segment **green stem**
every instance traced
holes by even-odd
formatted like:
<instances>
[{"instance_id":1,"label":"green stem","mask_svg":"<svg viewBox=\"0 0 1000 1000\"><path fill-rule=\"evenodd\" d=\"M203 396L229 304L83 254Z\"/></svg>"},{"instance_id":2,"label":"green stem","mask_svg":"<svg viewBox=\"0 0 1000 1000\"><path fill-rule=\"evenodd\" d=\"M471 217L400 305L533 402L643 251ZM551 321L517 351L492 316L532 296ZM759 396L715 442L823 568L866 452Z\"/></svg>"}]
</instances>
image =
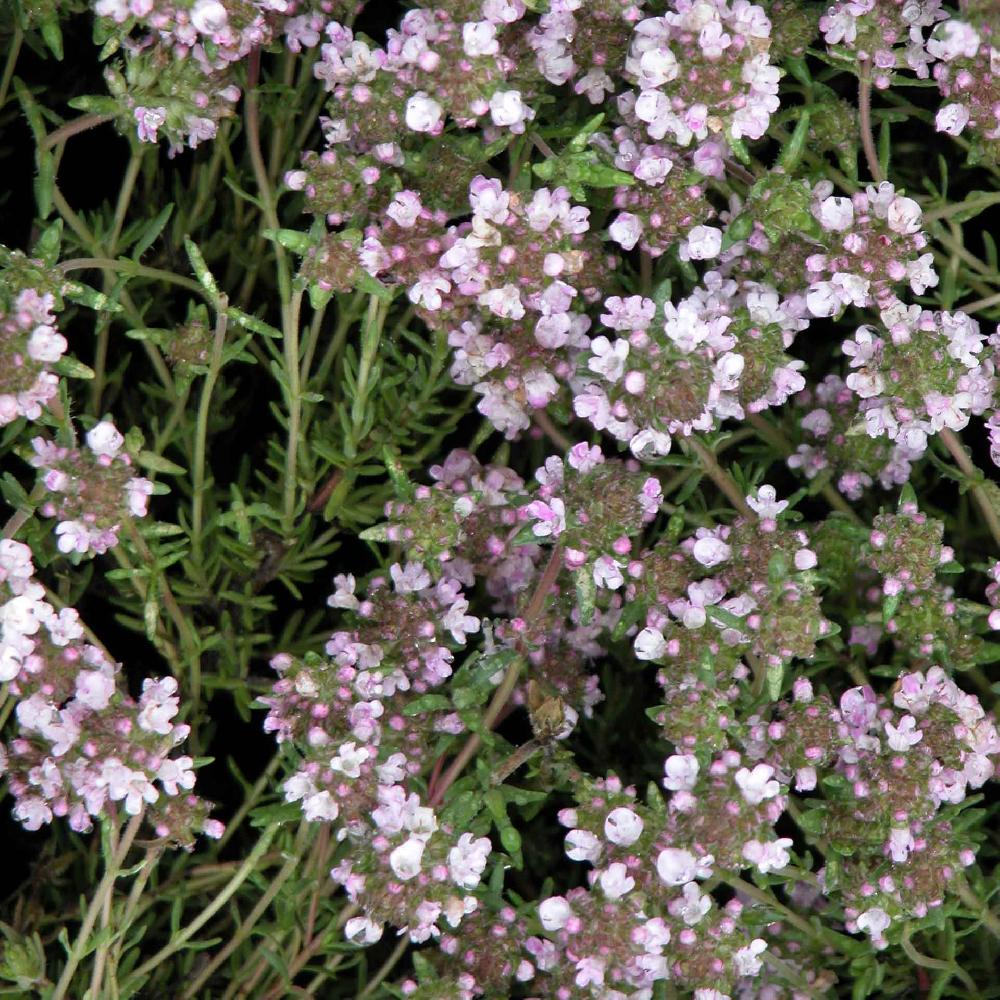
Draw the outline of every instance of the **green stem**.
<instances>
[{"instance_id":1,"label":"green stem","mask_svg":"<svg viewBox=\"0 0 1000 1000\"><path fill-rule=\"evenodd\" d=\"M404 934L400 939L396 947L366 986L358 996L358 1000L366 1000L373 995L381 984L385 980L402 957L410 944L409 937Z\"/></svg>"},{"instance_id":2,"label":"green stem","mask_svg":"<svg viewBox=\"0 0 1000 1000\"><path fill-rule=\"evenodd\" d=\"M129 820L129 822L115 852L108 862L104 875L85 914L80 928L62 973L49 1000L63 1000L66 996L76 970L86 951L89 939L99 915L103 911L107 899L113 892L114 885L129 850L142 822L143 810Z\"/></svg>"},{"instance_id":3,"label":"green stem","mask_svg":"<svg viewBox=\"0 0 1000 1000\"><path fill-rule=\"evenodd\" d=\"M284 865L272 879L267 889L247 916L240 924L239 928L223 948L208 962L195 979L186 989L182 995L182 1000L191 1000L199 991L212 975L247 938L275 898L283 885L295 871L301 860L302 849L310 825L308 821L302 820L297 834L295 844Z\"/></svg>"},{"instance_id":4,"label":"green stem","mask_svg":"<svg viewBox=\"0 0 1000 1000\"><path fill-rule=\"evenodd\" d=\"M11 39L2 77L0 81L0 111L4 107L16 64L21 48L23 40L23 33L19 25L15 25L14 33Z\"/></svg>"},{"instance_id":5,"label":"green stem","mask_svg":"<svg viewBox=\"0 0 1000 1000\"><path fill-rule=\"evenodd\" d=\"M683 440L683 446L693 452L697 457L704 471L726 497L734 508L744 517L752 519L755 515L747 503L743 494L729 473L721 466L712 452L707 449L696 437L692 436Z\"/></svg>"},{"instance_id":6,"label":"green stem","mask_svg":"<svg viewBox=\"0 0 1000 1000\"><path fill-rule=\"evenodd\" d=\"M287 382L287 402L289 414L288 427L288 440L285 459L283 499L283 523L286 539L290 539L293 534L297 493L297 475L298 451L300 444L300 426L302 415L302 396L299 348L299 324L303 290L297 288L292 294L287 313L283 342L284 371Z\"/></svg>"},{"instance_id":7,"label":"green stem","mask_svg":"<svg viewBox=\"0 0 1000 1000\"><path fill-rule=\"evenodd\" d=\"M113 271L132 277L144 277L169 283L182 287L210 301L212 301L207 291L195 280L172 272L139 264L127 259L115 260L99 257L73 258L60 263L57 268L64 273L79 270L97 269Z\"/></svg>"},{"instance_id":8,"label":"green stem","mask_svg":"<svg viewBox=\"0 0 1000 1000\"><path fill-rule=\"evenodd\" d=\"M959 467L968 479L973 497L979 507L995 543L1000 548L1000 517L982 484L984 476L972 461L957 435L949 428L943 428L938 434Z\"/></svg>"},{"instance_id":9,"label":"green stem","mask_svg":"<svg viewBox=\"0 0 1000 1000\"><path fill-rule=\"evenodd\" d=\"M192 479L192 512L191 537L193 558L199 566L203 564L202 542L207 436L212 394L220 372L227 327L227 300L223 294L217 304L217 315L209 367L203 385L197 414Z\"/></svg>"},{"instance_id":10,"label":"green stem","mask_svg":"<svg viewBox=\"0 0 1000 1000\"><path fill-rule=\"evenodd\" d=\"M247 878L251 875L281 826L276 823L267 827L262 833L256 844L243 863L220 893L216 897L192 922L172 936L171 940L153 956L133 971L131 978L138 982L164 961L183 948L198 932L232 897Z\"/></svg>"}]
</instances>

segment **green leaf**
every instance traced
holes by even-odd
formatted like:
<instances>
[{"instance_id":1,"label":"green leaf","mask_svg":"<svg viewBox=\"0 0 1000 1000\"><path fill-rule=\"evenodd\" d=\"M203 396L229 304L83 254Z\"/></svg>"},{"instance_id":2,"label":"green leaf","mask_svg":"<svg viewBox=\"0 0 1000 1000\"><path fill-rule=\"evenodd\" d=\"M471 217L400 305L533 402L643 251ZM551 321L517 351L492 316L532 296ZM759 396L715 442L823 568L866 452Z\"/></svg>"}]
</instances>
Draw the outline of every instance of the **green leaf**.
<instances>
[{"instance_id":1,"label":"green leaf","mask_svg":"<svg viewBox=\"0 0 1000 1000\"><path fill-rule=\"evenodd\" d=\"M188 472L185 468L151 451L145 450L140 452L137 458L138 464L144 468L157 472L173 475L184 475Z\"/></svg>"},{"instance_id":2,"label":"green leaf","mask_svg":"<svg viewBox=\"0 0 1000 1000\"><path fill-rule=\"evenodd\" d=\"M142 256L154 243L171 217L175 204L169 203L147 225L132 249L132 257L137 263Z\"/></svg>"},{"instance_id":3,"label":"green leaf","mask_svg":"<svg viewBox=\"0 0 1000 1000\"><path fill-rule=\"evenodd\" d=\"M52 367L53 371L57 374L62 376L71 378L92 379L95 377L95 373L91 368L72 357L67 355L59 359Z\"/></svg>"}]
</instances>

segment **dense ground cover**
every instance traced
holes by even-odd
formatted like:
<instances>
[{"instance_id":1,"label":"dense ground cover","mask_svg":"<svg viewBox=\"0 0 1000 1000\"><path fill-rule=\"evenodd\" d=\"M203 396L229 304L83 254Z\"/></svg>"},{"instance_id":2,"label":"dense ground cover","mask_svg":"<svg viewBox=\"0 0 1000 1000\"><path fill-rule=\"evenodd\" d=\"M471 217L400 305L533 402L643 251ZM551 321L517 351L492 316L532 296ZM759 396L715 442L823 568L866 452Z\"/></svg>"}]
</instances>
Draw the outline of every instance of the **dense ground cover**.
<instances>
[{"instance_id":1,"label":"dense ground cover","mask_svg":"<svg viewBox=\"0 0 1000 1000\"><path fill-rule=\"evenodd\" d=\"M0 9L0 491L0 757L5 891L0 927L0 993L51 998L339 997L768 999L1000 997L995 703L1000 692L1000 385L1000 264L992 231L1000 199L1000 9L988 0L761 0L442 0L437 6L336 0L14 0Z\"/></svg>"}]
</instances>

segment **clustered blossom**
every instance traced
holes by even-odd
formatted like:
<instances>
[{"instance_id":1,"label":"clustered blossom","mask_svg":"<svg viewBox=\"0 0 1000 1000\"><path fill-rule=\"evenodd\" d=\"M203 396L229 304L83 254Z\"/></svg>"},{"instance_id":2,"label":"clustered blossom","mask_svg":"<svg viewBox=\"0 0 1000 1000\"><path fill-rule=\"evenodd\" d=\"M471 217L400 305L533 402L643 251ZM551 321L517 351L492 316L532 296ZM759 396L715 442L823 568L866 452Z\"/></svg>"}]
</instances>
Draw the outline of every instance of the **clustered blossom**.
<instances>
[{"instance_id":1,"label":"clustered blossom","mask_svg":"<svg viewBox=\"0 0 1000 1000\"><path fill-rule=\"evenodd\" d=\"M867 66L875 86L882 89L890 87L896 69L909 69L922 79L929 77L929 65L934 55L924 31L949 16L938 0L926 0L916 3L905 0L835 0L820 19L819 26L830 50L837 58L850 60L856 67Z\"/></svg>"},{"instance_id":2,"label":"clustered blossom","mask_svg":"<svg viewBox=\"0 0 1000 1000\"><path fill-rule=\"evenodd\" d=\"M943 429L961 430L968 424L970 416L983 414L993 403L996 384L992 357L984 356L985 335L981 333L977 322L962 312L932 311L894 301L880 311L881 327L863 326L842 346L852 369L845 382L859 399L860 416L870 437L884 436L902 445L913 457L923 454L929 437Z\"/></svg>"},{"instance_id":3,"label":"clustered blossom","mask_svg":"<svg viewBox=\"0 0 1000 1000\"><path fill-rule=\"evenodd\" d=\"M435 810L406 788L406 781L425 769L427 750L440 735L461 733L465 727L456 712L448 710L411 711L408 707L418 696L440 686L452 672L453 651L481 626L478 618L467 614L468 605L457 582L445 578L435 584L421 563L391 566L391 582L375 577L363 599L356 596L353 576L337 576L329 604L346 612L353 626L336 631L326 645L327 660L313 655L300 662L282 653L271 664L282 676L264 702L269 711L264 730L275 733L279 743L294 742L301 748L305 760L283 784L286 801L301 802L305 818L315 822L336 822L340 839L350 838L356 852L332 873L365 913L346 924L347 936L370 943L380 937L386 921L407 930L412 940L421 941L441 933L439 919L452 929L478 905L465 891L476 887L491 849L489 840L440 826Z\"/></svg>"},{"instance_id":4,"label":"clustered blossom","mask_svg":"<svg viewBox=\"0 0 1000 1000\"><path fill-rule=\"evenodd\" d=\"M706 186L696 173L692 176L683 153L662 143L646 143L636 129L623 124L613 131L611 140L601 137L594 140L596 144L605 148L617 169L632 175L636 183L615 187L614 205L619 211L609 225L608 236L624 250L632 250L636 245L653 257L659 257L691 230L709 221L715 212L706 198ZM707 141L691 155L691 168L707 176L722 175L722 143Z\"/></svg>"},{"instance_id":5,"label":"clustered blossom","mask_svg":"<svg viewBox=\"0 0 1000 1000\"><path fill-rule=\"evenodd\" d=\"M118 534L124 518L145 516L153 485L148 479L134 475L131 457L124 448L124 438L111 421L101 421L86 434L86 449L70 448L39 437L32 441L34 452L30 462L41 472L41 480L50 497L41 503L42 515L60 519L55 529L60 551L67 553L103 553L118 544Z\"/></svg>"},{"instance_id":6,"label":"clustered blossom","mask_svg":"<svg viewBox=\"0 0 1000 1000\"><path fill-rule=\"evenodd\" d=\"M109 90L118 103L123 123L134 129L141 142L154 142L166 135L174 152L214 138L221 120L232 116L241 91L237 81L237 68L256 49L280 40L293 51L315 47L328 20L346 5L328 0L314 4L297 0L196 0L192 3L169 0L94 0L92 5L105 33L116 38L124 58L109 64L105 72Z\"/></svg>"},{"instance_id":7,"label":"clustered blossom","mask_svg":"<svg viewBox=\"0 0 1000 1000\"><path fill-rule=\"evenodd\" d=\"M594 337L586 375L574 400L574 411L602 430L627 443L638 459L668 453L672 436L712 430L724 418L738 418L781 403L805 386L800 371L804 364L785 354L797 332L808 324L784 308L777 293L767 286L747 284L741 289L736 282L709 271L703 285L677 304L664 305L662 323L655 322L655 302L639 296L607 298L601 322L627 336L611 341L605 336Z\"/></svg>"},{"instance_id":8,"label":"clustered blossom","mask_svg":"<svg viewBox=\"0 0 1000 1000\"><path fill-rule=\"evenodd\" d=\"M897 193L894 186L888 182L868 186L850 198L833 196L833 183L824 180L813 189L812 213L822 229L827 250L809 255L805 262L809 284L806 304L813 317L838 316L847 306L888 308L896 300L892 290L904 281L918 296L938 284L931 252L920 253L927 247L927 236L921 231L922 211L917 201Z\"/></svg>"},{"instance_id":9,"label":"clustered blossom","mask_svg":"<svg viewBox=\"0 0 1000 1000\"><path fill-rule=\"evenodd\" d=\"M209 805L191 793L195 783L192 757L172 753L186 739L190 727L173 721L179 710L178 686L174 678L145 679L137 702L124 691L118 665L100 648L87 641L78 613L68 606L57 612L47 600L44 586L35 579L30 549L18 541L0 540L0 677L15 700L16 732L0 750L0 763L15 802L13 815L27 830L35 830L64 816L73 830L84 833L93 828L93 820L121 810L132 817L144 811L157 836L188 845L199 831L215 838L222 834L222 824L208 818Z\"/></svg>"},{"instance_id":10,"label":"clustered blossom","mask_svg":"<svg viewBox=\"0 0 1000 1000\"><path fill-rule=\"evenodd\" d=\"M52 369L67 349L67 341L58 331L53 310L56 301L51 293L25 288L19 291L7 308L0 300L0 427L22 417L37 421L44 407L57 395L58 378Z\"/></svg>"},{"instance_id":11,"label":"clustered blossom","mask_svg":"<svg viewBox=\"0 0 1000 1000\"><path fill-rule=\"evenodd\" d=\"M960 612L953 588L937 580L937 574L953 569L954 555L950 547L943 543L943 523L925 516L912 501L903 501L895 514L882 514L875 518L864 553L867 564L881 578L881 585L867 593L873 605L881 604L885 633L916 662L936 662L967 669L975 663L982 642L973 632L969 616ZM881 635L876 626L874 635Z\"/></svg>"},{"instance_id":12,"label":"clustered blossom","mask_svg":"<svg viewBox=\"0 0 1000 1000\"><path fill-rule=\"evenodd\" d=\"M535 54L538 70L549 83L557 86L572 82L574 94L584 94L592 104L601 105L607 96L615 94L618 82L615 76L625 61L630 37L645 5L643 0L554 0L527 36L528 43Z\"/></svg>"},{"instance_id":13,"label":"clustered blossom","mask_svg":"<svg viewBox=\"0 0 1000 1000\"><path fill-rule=\"evenodd\" d=\"M406 282L409 297L428 324L447 328L449 342L455 349L452 377L460 384L472 385L483 398L478 408L509 437L530 426L530 410L547 405L572 373L577 355L588 347L590 319L582 310L598 298L600 246L589 232L589 210L573 205L565 188L537 189L529 199L503 188L501 182L477 175L469 186L470 222L444 230L444 214L426 210L417 191L399 191L387 210L388 219L382 227L370 227L360 251L360 262L371 275Z\"/></svg>"},{"instance_id":14,"label":"clustered blossom","mask_svg":"<svg viewBox=\"0 0 1000 1000\"><path fill-rule=\"evenodd\" d=\"M721 0L677 0L666 14L638 22L625 65L626 72L636 85L639 94L625 94L620 103L643 124L654 142L668 137L681 148L716 137L726 141L761 138L778 106L779 70L768 61L771 25L763 9L744 0L731 4Z\"/></svg>"},{"instance_id":15,"label":"clustered blossom","mask_svg":"<svg viewBox=\"0 0 1000 1000\"><path fill-rule=\"evenodd\" d=\"M1000 135L1000 51L995 46L997 25L986 19L979 26L952 17L937 28L928 45L928 51L936 60L933 73L944 102L937 113L935 121L937 130L952 136L968 133L973 142L976 155L988 162L996 162L999 149L997 142Z\"/></svg>"},{"instance_id":16,"label":"clustered blossom","mask_svg":"<svg viewBox=\"0 0 1000 1000\"><path fill-rule=\"evenodd\" d=\"M831 474L838 490L850 500L857 501L876 481L885 490L906 483L910 476L913 462L920 457L920 451L909 449L902 439L890 442L884 437L870 437L857 423L858 412L857 397L840 376L831 374L814 386L805 389L795 397L794 404L801 415L798 422L805 440L787 460L789 467L801 471L809 481L822 474Z\"/></svg>"},{"instance_id":17,"label":"clustered blossom","mask_svg":"<svg viewBox=\"0 0 1000 1000\"><path fill-rule=\"evenodd\" d=\"M530 524L533 535L539 539L549 539L563 546L563 557L566 567L574 571L585 569L596 586L616 590L624 583L624 574L633 546L632 538L657 516L662 496L660 484L655 477L647 477L640 472L636 462L607 461L600 448L579 444L570 449L565 462L553 455L536 473L538 498L521 508L520 516Z\"/></svg>"},{"instance_id":18,"label":"clustered blossom","mask_svg":"<svg viewBox=\"0 0 1000 1000\"><path fill-rule=\"evenodd\" d=\"M943 902L948 882L974 859L973 845L939 814L945 806L961 805L969 789L977 789L993 775L1000 742L996 729L975 697L962 692L939 667L903 674L894 686L890 707L867 686L845 691L837 708L803 681L796 689L797 708L789 711L775 734L791 747L802 747L797 731L808 734L812 746L794 750L787 764L810 762L804 788L814 784L815 765L835 753L837 778L828 778L825 799L811 804L807 827L829 838L839 859L835 878L829 867L820 873L828 890L837 888L847 901L848 930L868 933L876 947L886 947L886 933L895 919L920 918Z\"/></svg>"},{"instance_id":19,"label":"clustered blossom","mask_svg":"<svg viewBox=\"0 0 1000 1000\"><path fill-rule=\"evenodd\" d=\"M758 519L738 519L733 525L699 529L673 552L661 547L640 555L627 571L632 581L627 592L631 600L646 606L645 626L634 638L635 655L640 659L668 665L667 686L671 663L680 666L710 660L718 673L728 661L736 679L747 676L747 667L735 665L746 652L775 669L795 658L810 659L816 643L831 627L821 614L812 573L818 561L806 532L779 525L777 519L789 504L777 500L773 487L765 486L747 500Z\"/></svg>"}]
</instances>

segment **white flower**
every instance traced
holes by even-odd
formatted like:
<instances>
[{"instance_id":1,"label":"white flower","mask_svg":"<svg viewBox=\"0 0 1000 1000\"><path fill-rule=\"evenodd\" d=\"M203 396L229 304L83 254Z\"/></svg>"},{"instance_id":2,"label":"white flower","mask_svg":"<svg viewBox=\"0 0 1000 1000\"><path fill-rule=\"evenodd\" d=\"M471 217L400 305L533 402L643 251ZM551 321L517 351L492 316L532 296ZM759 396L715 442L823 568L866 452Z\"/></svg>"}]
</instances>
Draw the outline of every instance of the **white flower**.
<instances>
[{"instance_id":1,"label":"white flower","mask_svg":"<svg viewBox=\"0 0 1000 1000\"><path fill-rule=\"evenodd\" d=\"M967 107L958 103L951 103L940 108L935 119L936 130L954 136L960 135L966 127L970 119L970 113Z\"/></svg>"},{"instance_id":2,"label":"white flower","mask_svg":"<svg viewBox=\"0 0 1000 1000\"><path fill-rule=\"evenodd\" d=\"M358 748L356 742L352 741L343 744L339 749L336 756L329 761L331 769L339 772L350 778L356 778L360 776L361 765L367 760L371 752L365 747Z\"/></svg>"},{"instance_id":3,"label":"white flower","mask_svg":"<svg viewBox=\"0 0 1000 1000\"><path fill-rule=\"evenodd\" d=\"M406 106L405 117L406 124L413 132L428 133L435 131L441 123L442 115L442 106L422 90L410 96Z\"/></svg>"},{"instance_id":4,"label":"white flower","mask_svg":"<svg viewBox=\"0 0 1000 1000\"><path fill-rule=\"evenodd\" d=\"M489 100L489 107L493 124L502 127L509 127L512 132L519 133L524 131L524 123L531 120L534 116L534 112L523 103L520 92L516 90L495 91Z\"/></svg>"},{"instance_id":5,"label":"white flower","mask_svg":"<svg viewBox=\"0 0 1000 1000\"><path fill-rule=\"evenodd\" d=\"M565 850L568 858L575 861L596 863L602 853L602 843L592 832L580 829L573 829L565 836Z\"/></svg>"},{"instance_id":6,"label":"white flower","mask_svg":"<svg viewBox=\"0 0 1000 1000\"><path fill-rule=\"evenodd\" d=\"M404 881L411 879L418 875L421 870L421 861L425 846L424 841L411 837L391 852L389 859L390 866L397 877Z\"/></svg>"},{"instance_id":7,"label":"white flower","mask_svg":"<svg viewBox=\"0 0 1000 1000\"><path fill-rule=\"evenodd\" d=\"M110 421L102 421L93 427L86 435L86 441L93 453L99 457L104 456L112 458L118 454L124 444L124 437Z\"/></svg>"},{"instance_id":8,"label":"white flower","mask_svg":"<svg viewBox=\"0 0 1000 1000\"><path fill-rule=\"evenodd\" d=\"M887 721L884 726L889 746L892 750L899 752L905 752L922 740L923 731L918 729L916 719L911 715L906 715L901 719L898 727Z\"/></svg>"},{"instance_id":9,"label":"white flower","mask_svg":"<svg viewBox=\"0 0 1000 1000\"><path fill-rule=\"evenodd\" d=\"M321 821L330 822L335 821L339 813L338 805L329 792L324 790L316 793L304 799L302 805L304 818L311 822Z\"/></svg>"},{"instance_id":10,"label":"white flower","mask_svg":"<svg viewBox=\"0 0 1000 1000\"><path fill-rule=\"evenodd\" d=\"M793 843L790 838L781 838L774 841L763 842L759 841L750 841L744 844L742 853L744 858L754 865L763 875L785 867L790 863L790 854L788 849Z\"/></svg>"},{"instance_id":11,"label":"white flower","mask_svg":"<svg viewBox=\"0 0 1000 1000\"><path fill-rule=\"evenodd\" d=\"M634 649L636 657L641 660L655 660L663 656L667 649L667 644L662 633L658 629L646 627L636 637L634 641Z\"/></svg>"},{"instance_id":12,"label":"white flower","mask_svg":"<svg viewBox=\"0 0 1000 1000\"><path fill-rule=\"evenodd\" d=\"M831 231L841 232L851 227L854 220L854 213L853 204L850 198L842 197L827 197L819 206L819 220L824 229Z\"/></svg>"},{"instance_id":13,"label":"white flower","mask_svg":"<svg viewBox=\"0 0 1000 1000\"><path fill-rule=\"evenodd\" d=\"M190 12L191 24L201 33L207 35L213 35L225 28L228 22L228 13L224 5L218 0L196 0Z\"/></svg>"},{"instance_id":14,"label":"white flower","mask_svg":"<svg viewBox=\"0 0 1000 1000\"><path fill-rule=\"evenodd\" d=\"M644 823L640 816L630 809L623 807L617 807L610 812L606 818L604 826L605 836L610 842L620 846L628 846L634 843L641 835L644 827Z\"/></svg>"},{"instance_id":15,"label":"white flower","mask_svg":"<svg viewBox=\"0 0 1000 1000\"><path fill-rule=\"evenodd\" d=\"M906 862L910 853L915 847L914 838L909 828L892 828L887 846L888 851L894 862L902 864Z\"/></svg>"},{"instance_id":16,"label":"white flower","mask_svg":"<svg viewBox=\"0 0 1000 1000\"><path fill-rule=\"evenodd\" d=\"M609 235L612 240L617 243L626 251L632 250L638 242L643 233L643 226L641 220L633 214L622 211L616 218L609 227Z\"/></svg>"},{"instance_id":17,"label":"white flower","mask_svg":"<svg viewBox=\"0 0 1000 1000\"><path fill-rule=\"evenodd\" d=\"M499 50L499 44L496 37L496 25L488 21L467 22L463 24L463 48L466 54L471 57L490 55L495 55Z\"/></svg>"},{"instance_id":18,"label":"white flower","mask_svg":"<svg viewBox=\"0 0 1000 1000\"><path fill-rule=\"evenodd\" d=\"M684 754L682 755L673 755L667 758L664 764L665 776L662 783L667 790L674 791L689 791L695 787L700 766L697 758L692 754Z\"/></svg>"},{"instance_id":19,"label":"white flower","mask_svg":"<svg viewBox=\"0 0 1000 1000\"><path fill-rule=\"evenodd\" d=\"M706 260L716 258L721 251L722 231L714 227L701 225L692 228L687 237L681 244L679 252L682 260Z\"/></svg>"},{"instance_id":20,"label":"white flower","mask_svg":"<svg viewBox=\"0 0 1000 1000\"><path fill-rule=\"evenodd\" d=\"M859 915L856 922L859 930L866 932L870 935L873 941L881 939L884 931L890 926L891 919L884 909L875 907Z\"/></svg>"},{"instance_id":21,"label":"white flower","mask_svg":"<svg viewBox=\"0 0 1000 1000\"><path fill-rule=\"evenodd\" d=\"M695 560L704 566L710 568L718 565L728 559L731 553L731 547L715 536L709 535L698 539L693 546L692 554Z\"/></svg>"},{"instance_id":22,"label":"white flower","mask_svg":"<svg viewBox=\"0 0 1000 1000\"><path fill-rule=\"evenodd\" d=\"M758 764L751 771L746 768L741 768L734 774L734 779L742 794L745 801L751 805L756 805L767 799L780 795L781 787L777 780L773 780L774 768L765 764Z\"/></svg>"},{"instance_id":23,"label":"white flower","mask_svg":"<svg viewBox=\"0 0 1000 1000\"><path fill-rule=\"evenodd\" d=\"M788 507L788 501L778 501L775 488L769 485L763 485L758 489L756 497L746 496L747 504L763 519L774 519Z\"/></svg>"},{"instance_id":24,"label":"white flower","mask_svg":"<svg viewBox=\"0 0 1000 1000\"><path fill-rule=\"evenodd\" d=\"M449 851L448 860L449 873L453 881L463 889L473 889L477 887L491 851L491 842L487 837L476 838L470 833L464 833L453 848Z\"/></svg>"},{"instance_id":25,"label":"white flower","mask_svg":"<svg viewBox=\"0 0 1000 1000\"><path fill-rule=\"evenodd\" d=\"M767 943L762 939L756 938L747 946L736 951L733 958L737 976L756 976L762 968L762 963L759 956L767 950Z\"/></svg>"},{"instance_id":26,"label":"white flower","mask_svg":"<svg viewBox=\"0 0 1000 1000\"><path fill-rule=\"evenodd\" d=\"M77 675L75 681L75 692L77 700L92 710L100 711L107 707L116 689L114 678L99 671L89 670L81 670Z\"/></svg>"},{"instance_id":27,"label":"white flower","mask_svg":"<svg viewBox=\"0 0 1000 1000\"><path fill-rule=\"evenodd\" d=\"M603 376L606 380L612 383L617 383L624 373L626 361L630 350L630 346L627 340L617 339L613 343L603 336L598 336L592 341L591 348L594 356L588 359L588 368L592 371Z\"/></svg>"},{"instance_id":28,"label":"white flower","mask_svg":"<svg viewBox=\"0 0 1000 1000\"><path fill-rule=\"evenodd\" d=\"M359 916L349 919L345 925L345 936L350 940L358 944L369 945L379 941L383 933L383 925L375 923L366 916Z\"/></svg>"},{"instance_id":29,"label":"white flower","mask_svg":"<svg viewBox=\"0 0 1000 1000\"><path fill-rule=\"evenodd\" d=\"M635 887L635 879L628 875L626 864L615 862L599 875L598 881L603 891L609 898L617 899L629 892Z\"/></svg>"},{"instance_id":30,"label":"white flower","mask_svg":"<svg viewBox=\"0 0 1000 1000\"><path fill-rule=\"evenodd\" d=\"M659 877L665 884L677 886L683 885L695 879L699 874L700 868L698 860L687 850L676 848L666 848L658 854L656 865Z\"/></svg>"},{"instance_id":31,"label":"white flower","mask_svg":"<svg viewBox=\"0 0 1000 1000\"><path fill-rule=\"evenodd\" d=\"M906 197L896 196L888 208L887 223L892 231L905 235L911 235L920 231L922 216L921 206L915 200Z\"/></svg>"},{"instance_id":32,"label":"white flower","mask_svg":"<svg viewBox=\"0 0 1000 1000\"><path fill-rule=\"evenodd\" d=\"M543 901L539 906L539 918L545 930L550 931L557 931L563 928L572 915L572 910L567 900L561 896L554 896Z\"/></svg>"}]
</instances>

